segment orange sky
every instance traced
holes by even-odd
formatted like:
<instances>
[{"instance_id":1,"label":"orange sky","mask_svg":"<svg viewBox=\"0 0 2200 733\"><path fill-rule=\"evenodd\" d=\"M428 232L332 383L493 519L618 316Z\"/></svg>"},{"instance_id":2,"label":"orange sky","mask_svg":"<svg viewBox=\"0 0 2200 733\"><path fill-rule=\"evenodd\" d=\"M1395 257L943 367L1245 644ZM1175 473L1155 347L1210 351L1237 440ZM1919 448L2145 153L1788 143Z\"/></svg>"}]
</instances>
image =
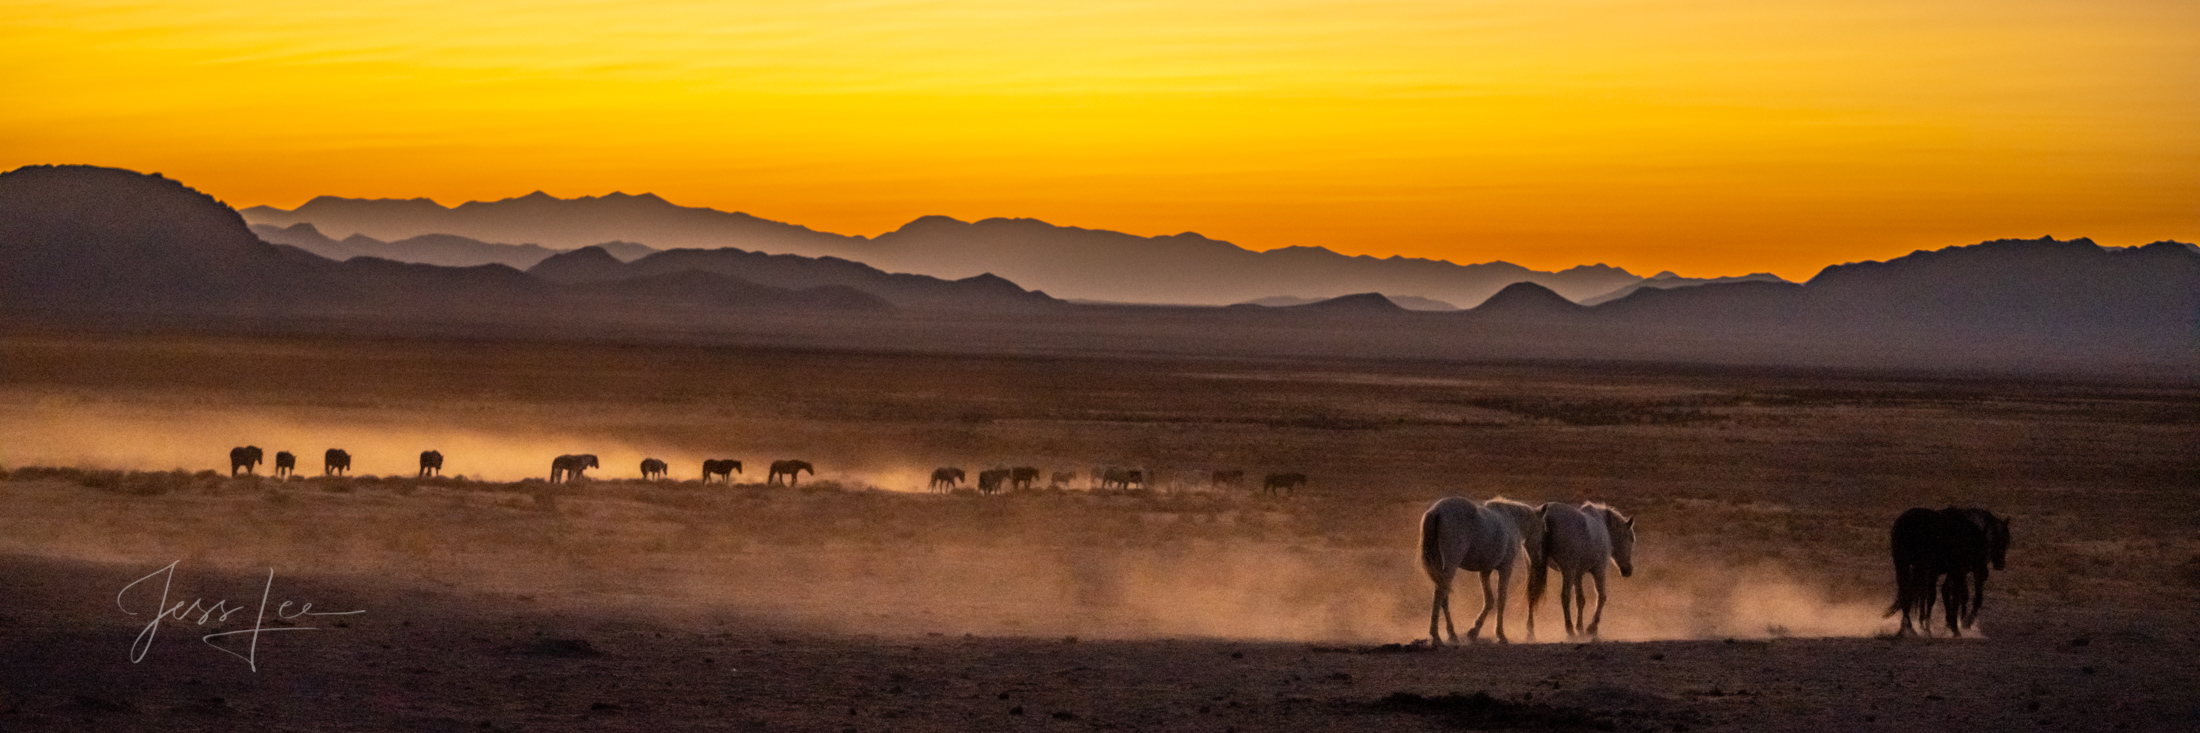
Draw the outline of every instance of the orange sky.
<instances>
[{"instance_id":1,"label":"orange sky","mask_svg":"<svg viewBox=\"0 0 2200 733\"><path fill-rule=\"evenodd\" d=\"M1315 244L1347 253L1509 261L1546 270L1594 262L1704 276L1770 271L1798 280L1829 264L2004 237L2089 236L2109 245L2200 239L2200 4L2190 0L1701 2L1518 0L1168 2L569 0L545 2L147 2L0 0L0 168L73 161L161 172L237 205L294 206L315 195L434 198L446 204L547 191L560 197L638 191L844 233L874 235L921 215L1016 216L1151 235L1194 231L1256 249Z\"/></svg>"}]
</instances>

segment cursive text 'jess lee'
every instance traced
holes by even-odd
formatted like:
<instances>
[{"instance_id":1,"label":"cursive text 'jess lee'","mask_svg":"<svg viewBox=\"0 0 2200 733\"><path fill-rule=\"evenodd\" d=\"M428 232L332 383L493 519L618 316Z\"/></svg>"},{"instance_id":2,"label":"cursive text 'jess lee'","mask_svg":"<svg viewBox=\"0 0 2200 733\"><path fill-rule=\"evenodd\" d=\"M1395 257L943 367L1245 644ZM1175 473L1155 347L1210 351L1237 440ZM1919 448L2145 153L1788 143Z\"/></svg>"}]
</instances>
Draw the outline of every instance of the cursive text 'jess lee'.
<instances>
[{"instance_id":1,"label":"cursive text 'jess lee'","mask_svg":"<svg viewBox=\"0 0 2200 733\"><path fill-rule=\"evenodd\" d=\"M131 646L131 663L140 663L150 649L162 621L171 619L203 626L210 622L221 623L245 607L230 607L225 600L218 600L210 606L203 603L203 599L170 603L167 595L179 560L134 581L117 593L116 604L127 615L137 615L124 600L131 589L157 576L163 579L160 601L154 618L145 626ZM202 636L202 643L244 660L257 673L256 653L259 635L264 632L315 630L315 626L281 626L270 628L264 626L274 574L271 567L253 625L248 629L212 633ZM276 609L277 617L286 622L305 616L332 616L362 614L364 610L338 612L312 611L312 603L304 603L294 614L288 610L296 602L285 600ZM213 644L215 638L242 634L250 635L250 645L247 653L243 654Z\"/></svg>"}]
</instances>

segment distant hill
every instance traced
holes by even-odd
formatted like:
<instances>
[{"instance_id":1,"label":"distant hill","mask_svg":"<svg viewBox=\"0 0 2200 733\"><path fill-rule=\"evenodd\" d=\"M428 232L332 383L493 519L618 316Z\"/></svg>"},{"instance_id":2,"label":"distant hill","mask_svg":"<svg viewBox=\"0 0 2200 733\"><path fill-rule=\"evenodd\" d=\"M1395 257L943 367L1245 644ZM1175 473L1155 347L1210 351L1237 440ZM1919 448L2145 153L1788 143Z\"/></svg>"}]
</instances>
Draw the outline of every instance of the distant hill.
<instances>
[{"instance_id":1,"label":"distant hill","mask_svg":"<svg viewBox=\"0 0 2200 733\"><path fill-rule=\"evenodd\" d=\"M387 241L441 233L489 242L533 242L552 249L574 249L615 239L662 249L738 249L753 252L839 258L865 263L885 271L921 274L954 280L990 273L1062 298L1129 303L1231 304L1287 292L1318 299L1368 291L1437 301L1455 307L1472 307L1512 282L1536 282L1574 300L1605 294L1642 279L1620 269L1597 264L1544 273L1504 262L1462 265L1440 260L1343 255L1321 247L1294 247L1258 252L1191 233L1153 237L1054 225L1032 219L993 218L970 223L939 216L922 217L876 238L833 234L735 212L679 206L649 194L560 199L538 192L518 198L445 207L428 200L316 198L294 210L255 206L242 212L250 222L281 228L307 221L331 236L363 235Z\"/></svg>"},{"instance_id":2,"label":"distant hill","mask_svg":"<svg viewBox=\"0 0 2200 733\"><path fill-rule=\"evenodd\" d=\"M689 271L721 274L764 285L793 290L820 288L843 288L870 294L901 307L925 309L964 309L1007 310L1049 306L1058 303L1044 292L1028 291L1003 278L987 274L952 281L921 275L887 273L867 265L831 257L813 258L790 255L770 255L733 249L663 251L624 263L601 248L592 246L550 257L528 271L551 282L596 282L660 276Z\"/></svg>"},{"instance_id":3,"label":"distant hill","mask_svg":"<svg viewBox=\"0 0 2200 733\"><path fill-rule=\"evenodd\" d=\"M1666 271L1642 280L1628 284L1610 292L1578 300L1583 305L1592 306L1621 299L1641 289L1647 288L1664 289L1710 284L1740 282L1788 282L1782 278L1768 273L1756 273L1740 276L1705 278L1688 278Z\"/></svg>"},{"instance_id":4,"label":"distant hill","mask_svg":"<svg viewBox=\"0 0 2200 733\"><path fill-rule=\"evenodd\" d=\"M599 246L546 257L525 272L499 264L448 268L358 255L339 263L299 248L262 242L222 202L158 176L84 166L32 166L0 174L0 322L89 323L87 317L179 327L412 334L437 328L479 339L510 330L575 342L671 339L719 344L995 353L1083 353L1507 361L1627 361L1852 368L1968 374L2072 374L2200 383L2200 250L2176 241L2112 250L2085 240L2000 240L1827 268L1805 283L1752 280L1644 289L1596 306L1580 306L1552 287L1514 282L1462 312L1413 311L1373 291L1285 307L1124 306L1065 303L991 274L953 280L887 272L858 262L723 249L662 251L626 263ZM985 225L932 222L953 232Z\"/></svg>"},{"instance_id":5,"label":"distant hill","mask_svg":"<svg viewBox=\"0 0 2200 733\"><path fill-rule=\"evenodd\" d=\"M1408 310L1442 312L1461 310L1447 302L1412 296L1385 295L1389 300L1400 307ZM1269 307L1285 307L1303 305L1319 302L1326 299L1291 296L1271 296L1247 301L1238 305L1253 305Z\"/></svg>"},{"instance_id":6,"label":"distant hill","mask_svg":"<svg viewBox=\"0 0 2200 733\"><path fill-rule=\"evenodd\" d=\"M567 250L552 249L533 244L506 244L485 242L450 234L429 234L388 242L356 233L340 241L323 235L312 223L301 222L288 227L260 224L252 225L251 230L265 242L294 246L327 258L340 261L361 255L405 262L460 267L488 264L500 264L524 270L551 256ZM637 259L658 250L639 244L615 241L595 244L623 260Z\"/></svg>"},{"instance_id":7,"label":"distant hill","mask_svg":"<svg viewBox=\"0 0 2200 733\"><path fill-rule=\"evenodd\" d=\"M0 174L0 312L61 317L86 314L252 318L342 317L347 318L483 322L608 321L663 317L650 307L664 297L617 288L564 287L499 264L449 268L360 255L339 263L296 247L262 242L233 209L176 181L126 170L85 166L31 166ZM875 297L833 289L776 289L715 275L717 282L673 279L662 283L682 304L719 306L718 314L759 309L876 311L890 306ZM647 289L647 281L624 286Z\"/></svg>"}]
</instances>

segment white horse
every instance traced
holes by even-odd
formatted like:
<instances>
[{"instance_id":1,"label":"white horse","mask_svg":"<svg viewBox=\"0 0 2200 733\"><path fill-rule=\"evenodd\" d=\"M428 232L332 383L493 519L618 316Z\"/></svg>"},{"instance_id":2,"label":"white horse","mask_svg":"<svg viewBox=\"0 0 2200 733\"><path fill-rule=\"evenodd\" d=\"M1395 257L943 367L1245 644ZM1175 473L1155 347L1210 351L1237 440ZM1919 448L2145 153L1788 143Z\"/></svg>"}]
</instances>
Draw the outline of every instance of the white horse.
<instances>
[{"instance_id":1,"label":"white horse","mask_svg":"<svg viewBox=\"0 0 2200 733\"><path fill-rule=\"evenodd\" d=\"M1545 525L1540 506L1534 506L1500 496L1483 503L1483 508L1495 511L1513 524L1522 541L1527 563L1524 569L1530 573L1528 577L1531 589L1530 599L1540 598L1540 589L1534 585L1541 574L1536 571L1544 565L1544 549ZM1532 599L1527 605L1527 639L1532 642L1535 638L1535 603Z\"/></svg>"},{"instance_id":2,"label":"white horse","mask_svg":"<svg viewBox=\"0 0 2200 733\"><path fill-rule=\"evenodd\" d=\"M1504 612L1512 569L1523 545L1519 532L1503 511L1490 509L1477 502L1459 497L1448 497L1438 501L1423 515L1420 553L1424 569L1435 584L1429 635L1433 646L1441 646L1443 640L1438 635L1437 621L1440 614L1452 642L1459 642L1449 609L1452 580L1456 571L1462 569L1480 573L1486 603L1468 635L1470 641L1477 637L1493 606L1498 611L1497 636L1500 642L1509 641L1504 632ZM1500 576L1493 600L1489 576L1493 570Z\"/></svg>"},{"instance_id":3,"label":"white horse","mask_svg":"<svg viewBox=\"0 0 2200 733\"><path fill-rule=\"evenodd\" d=\"M1624 578L1632 576L1633 520L1612 507L1588 501L1578 507L1554 502L1544 505L1541 510L1545 524L1543 564L1531 569L1529 582L1530 608L1537 602L1546 585L1544 574L1549 566L1558 566L1562 585L1559 601L1569 637L1597 635L1602 613L1607 599L1606 582L1608 565L1617 563ZM1594 617L1585 615L1585 595L1581 576L1585 573L1593 575L1599 598Z\"/></svg>"}]
</instances>

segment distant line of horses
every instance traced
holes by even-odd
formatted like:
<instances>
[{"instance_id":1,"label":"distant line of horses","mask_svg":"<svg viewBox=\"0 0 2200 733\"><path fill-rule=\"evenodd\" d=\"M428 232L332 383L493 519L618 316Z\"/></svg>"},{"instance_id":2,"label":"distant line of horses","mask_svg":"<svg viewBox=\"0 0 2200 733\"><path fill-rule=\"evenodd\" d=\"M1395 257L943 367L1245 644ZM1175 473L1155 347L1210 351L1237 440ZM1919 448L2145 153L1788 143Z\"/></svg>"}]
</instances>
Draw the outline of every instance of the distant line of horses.
<instances>
[{"instance_id":1,"label":"distant line of horses","mask_svg":"<svg viewBox=\"0 0 2200 733\"><path fill-rule=\"evenodd\" d=\"M1434 503L1421 518L1419 550L1423 569L1434 584L1429 631L1431 646L1459 642L1450 611L1451 582L1459 569L1480 573L1485 606L1468 632L1469 641L1476 639L1494 609L1497 617L1496 638L1507 642L1504 618L1514 566L1524 558L1527 572L1527 639L1535 639L1535 612L1547 588L1547 573L1555 567L1561 579L1559 600L1568 638L1596 638L1607 598L1607 569L1616 565L1624 578L1633 575L1634 519L1612 507L1591 501L1576 505L1552 502L1534 506L1500 497L1484 502L1452 496ZM1945 625L1952 637L1975 625L1990 570L2004 569L2010 538L2008 520L1983 509L1951 507L1943 510L1911 509L1897 518L1889 537L1896 574L1897 598L1885 615L1902 615L1899 637L1930 631L1936 593L1944 605ZM1598 598L1594 614L1586 614L1584 576L1593 578Z\"/></svg>"}]
</instances>

